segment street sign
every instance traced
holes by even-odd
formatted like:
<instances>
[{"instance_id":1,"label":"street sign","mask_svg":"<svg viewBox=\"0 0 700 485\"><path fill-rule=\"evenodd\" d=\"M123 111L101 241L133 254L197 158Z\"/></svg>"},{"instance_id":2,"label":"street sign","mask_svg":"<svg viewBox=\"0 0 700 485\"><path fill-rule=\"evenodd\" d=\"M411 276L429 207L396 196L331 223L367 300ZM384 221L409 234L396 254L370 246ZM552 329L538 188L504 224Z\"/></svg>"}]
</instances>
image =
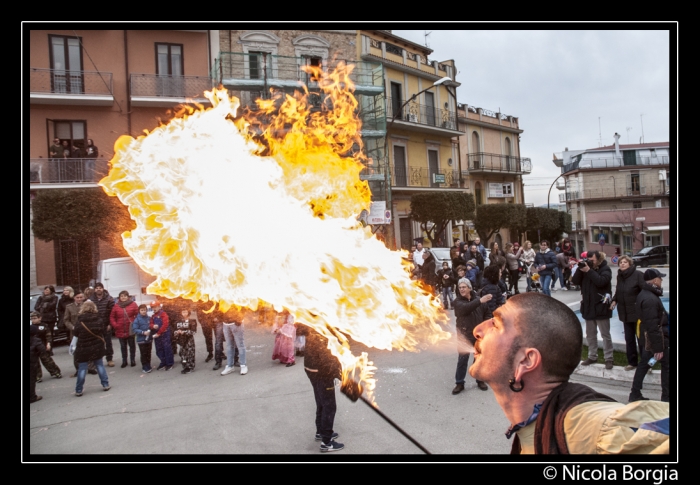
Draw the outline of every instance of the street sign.
<instances>
[{"instance_id":1,"label":"street sign","mask_svg":"<svg viewBox=\"0 0 700 485\"><path fill-rule=\"evenodd\" d=\"M444 184L445 182L445 174L433 173L433 183L437 183Z\"/></svg>"},{"instance_id":2,"label":"street sign","mask_svg":"<svg viewBox=\"0 0 700 485\"><path fill-rule=\"evenodd\" d=\"M617 264L619 259L618 256L613 256L611 259L611 260L613 264Z\"/></svg>"},{"instance_id":3,"label":"street sign","mask_svg":"<svg viewBox=\"0 0 700 485\"><path fill-rule=\"evenodd\" d=\"M381 224L388 224L386 213L389 213L389 221L391 218L391 211L387 210L385 201L375 201L371 203L369 214L367 218L367 223L372 225Z\"/></svg>"},{"instance_id":4,"label":"street sign","mask_svg":"<svg viewBox=\"0 0 700 485\"><path fill-rule=\"evenodd\" d=\"M638 217L637 216L636 221L645 221L645 217Z\"/></svg>"},{"instance_id":5,"label":"street sign","mask_svg":"<svg viewBox=\"0 0 700 485\"><path fill-rule=\"evenodd\" d=\"M599 244L602 248L605 244L605 235L601 233L599 236Z\"/></svg>"}]
</instances>

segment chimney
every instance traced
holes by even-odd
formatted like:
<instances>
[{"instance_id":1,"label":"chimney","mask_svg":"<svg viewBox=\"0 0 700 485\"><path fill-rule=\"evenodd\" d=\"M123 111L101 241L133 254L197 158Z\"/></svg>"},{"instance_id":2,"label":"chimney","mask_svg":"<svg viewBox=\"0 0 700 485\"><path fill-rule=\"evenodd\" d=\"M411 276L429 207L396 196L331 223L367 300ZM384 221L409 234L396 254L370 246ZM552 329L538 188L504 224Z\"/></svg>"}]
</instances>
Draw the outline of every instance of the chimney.
<instances>
[{"instance_id":1,"label":"chimney","mask_svg":"<svg viewBox=\"0 0 700 485\"><path fill-rule=\"evenodd\" d=\"M619 141L620 135L617 133L615 133L614 135L615 143L614 141L615 150L615 154L617 158L621 157L619 145Z\"/></svg>"}]
</instances>

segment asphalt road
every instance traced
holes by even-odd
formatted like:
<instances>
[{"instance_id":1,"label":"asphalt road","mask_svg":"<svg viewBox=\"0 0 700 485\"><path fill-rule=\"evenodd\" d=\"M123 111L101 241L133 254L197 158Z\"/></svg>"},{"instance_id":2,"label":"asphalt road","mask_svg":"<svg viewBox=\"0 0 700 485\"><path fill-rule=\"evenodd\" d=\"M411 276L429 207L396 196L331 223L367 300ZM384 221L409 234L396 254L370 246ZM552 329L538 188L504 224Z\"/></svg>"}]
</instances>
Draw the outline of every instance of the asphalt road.
<instances>
[{"instance_id":1,"label":"asphalt road","mask_svg":"<svg viewBox=\"0 0 700 485\"><path fill-rule=\"evenodd\" d=\"M362 401L352 402L338 390L335 429L346 448L339 452L322 454L314 437L315 404L312 389L303 369L303 358L297 357L297 365L288 367L271 360L274 338L267 328L252 323L245 328L249 373L243 377L237 372L224 376L212 370L213 362L204 364L206 353L203 334L196 335L197 361L195 373L182 375L178 356L174 370L141 374L138 361L136 367L120 368L119 341L114 339L116 367L107 368L112 389L103 393L98 376L88 375L83 397L75 397L72 359L65 344L56 348L54 358L65 376L56 380L44 372L44 382L37 384L37 392L44 399L34 404L23 403L25 460L74 461L77 455L92 455L92 459L117 460L172 460L172 455L182 455L178 460L187 461L188 457L210 456L212 460L259 461L317 460L321 461L350 460L363 461L385 455L423 455L422 451ZM503 436L509 425L490 391L480 391L468 375L465 391L455 396L451 395L457 358L455 340L417 352L377 351L355 343L353 353L366 351L377 368L376 403L388 417L433 454L443 455L444 461L471 461L481 455L508 454L512 443ZM571 380L585 383L622 402L627 402L629 383L576 375ZM554 292L554 297L575 305L579 292ZM654 395L660 390L654 385L644 388ZM304 458L290 458L283 455L309 455ZM154 351L153 362L159 363Z\"/></svg>"}]
</instances>

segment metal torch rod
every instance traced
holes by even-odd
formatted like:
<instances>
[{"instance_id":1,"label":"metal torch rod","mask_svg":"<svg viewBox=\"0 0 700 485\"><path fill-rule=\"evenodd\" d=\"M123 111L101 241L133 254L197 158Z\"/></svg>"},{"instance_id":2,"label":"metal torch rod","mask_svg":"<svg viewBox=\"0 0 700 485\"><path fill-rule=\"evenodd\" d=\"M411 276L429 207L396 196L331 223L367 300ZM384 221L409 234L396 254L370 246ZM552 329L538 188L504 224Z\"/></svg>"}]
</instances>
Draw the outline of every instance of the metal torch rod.
<instances>
[{"instance_id":1,"label":"metal torch rod","mask_svg":"<svg viewBox=\"0 0 700 485\"><path fill-rule=\"evenodd\" d=\"M428 450L406 432L395 423L387 416L372 403L362 395L359 398L364 402L397 430L407 438L414 444L419 448L426 454L431 454Z\"/></svg>"}]
</instances>

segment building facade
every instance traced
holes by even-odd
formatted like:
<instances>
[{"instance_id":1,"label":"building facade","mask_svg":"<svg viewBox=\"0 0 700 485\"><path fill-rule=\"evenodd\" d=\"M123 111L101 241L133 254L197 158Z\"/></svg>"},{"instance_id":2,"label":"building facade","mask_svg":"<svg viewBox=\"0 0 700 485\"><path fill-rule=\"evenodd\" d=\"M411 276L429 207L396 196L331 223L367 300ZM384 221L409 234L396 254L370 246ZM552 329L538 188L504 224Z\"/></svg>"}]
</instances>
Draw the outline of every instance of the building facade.
<instances>
[{"instance_id":1,"label":"building facade","mask_svg":"<svg viewBox=\"0 0 700 485\"><path fill-rule=\"evenodd\" d=\"M619 250L620 254L634 254L644 247L670 244L670 219L669 200L670 163L669 142L619 145L619 136L616 132L613 145L584 150L577 150L555 153L553 163L561 169L563 182L556 186L565 193L559 194L559 201L566 204L567 210L572 215L572 225L570 236L578 255L585 250L600 249L601 237L604 242L603 250L610 256Z\"/></svg>"},{"instance_id":2,"label":"building facade","mask_svg":"<svg viewBox=\"0 0 700 485\"><path fill-rule=\"evenodd\" d=\"M108 162L113 157L115 141L122 135L138 136L157 127L160 121L168 119L178 104L193 101L207 105L202 91L211 89L212 45L218 45L218 31L196 30L48 30L31 30L29 38L29 142L24 164L29 177L30 201L41 190L98 188L97 182L109 172ZM84 286L94 276L97 260L126 255L122 247L114 247L100 240L67 240L46 242L36 239L30 232L30 287L49 284ZM88 140L98 149L97 158L91 157ZM51 149L55 140L69 151Z\"/></svg>"},{"instance_id":3,"label":"building facade","mask_svg":"<svg viewBox=\"0 0 700 485\"><path fill-rule=\"evenodd\" d=\"M532 167L530 158L522 157L520 147L520 134L524 132L520 127L519 118L466 104L458 104L458 117L460 128L464 133L460 137L460 156L465 186L474 194L476 204L513 203L524 204L523 175L531 173ZM502 247L505 242L518 240L518 235L510 235L508 229L503 228L492 237ZM472 240L478 236L471 221L466 221L462 239ZM491 241L482 241L484 245Z\"/></svg>"},{"instance_id":4,"label":"building facade","mask_svg":"<svg viewBox=\"0 0 700 485\"><path fill-rule=\"evenodd\" d=\"M387 134L386 139L377 141L385 144L387 161L385 168L389 187L387 204L392 213L392 224L388 227L387 242L389 247L408 249L416 239L422 239L425 244L429 242L419 224L410 218L410 199L413 194L429 191L467 191L460 170L458 137L462 134L457 123L456 80L457 70L453 60L441 61L428 59L433 50L394 35L388 30L363 30L358 32L358 59L381 63L385 73L384 94L386 106ZM452 226L448 226L442 237L444 245L451 245Z\"/></svg>"}]
</instances>

